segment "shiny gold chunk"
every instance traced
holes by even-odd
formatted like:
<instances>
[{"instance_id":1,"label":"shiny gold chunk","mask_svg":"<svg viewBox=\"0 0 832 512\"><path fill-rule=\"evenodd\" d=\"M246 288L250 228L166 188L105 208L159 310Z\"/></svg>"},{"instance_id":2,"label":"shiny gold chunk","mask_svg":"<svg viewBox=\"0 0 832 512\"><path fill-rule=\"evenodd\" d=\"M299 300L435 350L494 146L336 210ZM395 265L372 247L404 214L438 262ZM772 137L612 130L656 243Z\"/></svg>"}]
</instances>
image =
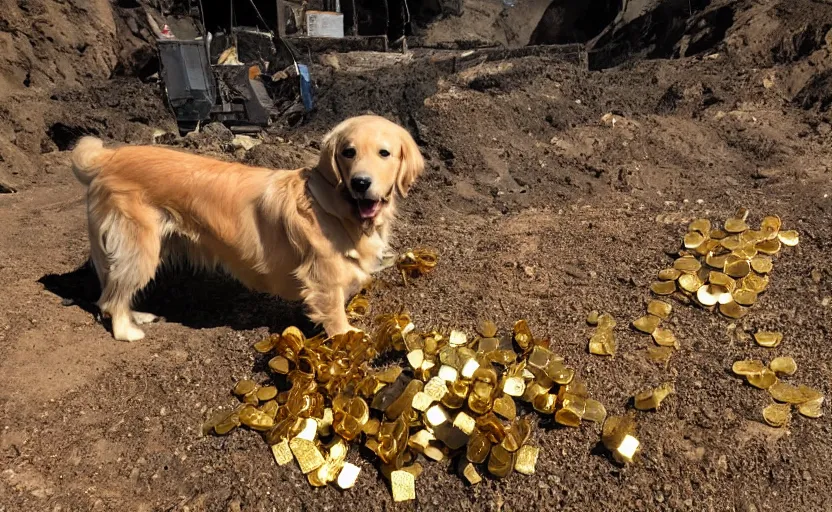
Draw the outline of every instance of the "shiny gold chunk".
<instances>
[{"instance_id":1,"label":"shiny gold chunk","mask_svg":"<svg viewBox=\"0 0 832 512\"><path fill-rule=\"evenodd\" d=\"M346 307L346 312L349 320L358 320L368 315L370 311L370 304L368 298L364 295L358 294L349 301Z\"/></svg>"},{"instance_id":2,"label":"shiny gold chunk","mask_svg":"<svg viewBox=\"0 0 832 512\"><path fill-rule=\"evenodd\" d=\"M611 330L605 331L599 328L589 341L589 353L597 355L614 355L616 350L616 345L614 336Z\"/></svg>"},{"instance_id":3,"label":"shiny gold chunk","mask_svg":"<svg viewBox=\"0 0 832 512\"><path fill-rule=\"evenodd\" d=\"M681 271L674 268L663 269L663 270L659 271L658 276L659 280L664 281L675 281L681 275Z\"/></svg>"},{"instance_id":4,"label":"shiny gold chunk","mask_svg":"<svg viewBox=\"0 0 832 512\"><path fill-rule=\"evenodd\" d=\"M566 426L570 427L577 428L581 426L581 417L574 410L566 408L561 408L556 411L554 418L556 423Z\"/></svg>"},{"instance_id":5,"label":"shiny gold chunk","mask_svg":"<svg viewBox=\"0 0 832 512\"><path fill-rule=\"evenodd\" d=\"M398 258L396 262L396 267L400 272L404 282L407 286L407 277L412 278L429 273L435 268L438 262L438 257L437 253L434 249L426 248L418 248L411 251L407 251Z\"/></svg>"},{"instance_id":6,"label":"shiny gold chunk","mask_svg":"<svg viewBox=\"0 0 832 512\"><path fill-rule=\"evenodd\" d=\"M448 388L445 380L437 376L432 378L424 385L423 392L429 396L435 401L440 401L448 392Z\"/></svg>"},{"instance_id":7,"label":"shiny gold chunk","mask_svg":"<svg viewBox=\"0 0 832 512\"><path fill-rule=\"evenodd\" d=\"M492 443L488 436L480 430L476 430L471 436L467 445L466 456L469 461L476 464L483 463L486 459L492 448Z\"/></svg>"},{"instance_id":8,"label":"shiny gold chunk","mask_svg":"<svg viewBox=\"0 0 832 512\"><path fill-rule=\"evenodd\" d=\"M288 374L290 370L290 364L289 360L282 356L277 356L269 360L268 365L270 369L276 373L284 375Z\"/></svg>"},{"instance_id":9,"label":"shiny gold chunk","mask_svg":"<svg viewBox=\"0 0 832 512\"><path fill-rule=\"evenodd\" d=\"M526 384L522 377L516 377L515 376L504 378L502 387L502 391L507 395L515 397L521 397L524 393Z\"/></svg>"},{"instance_id":10,"label":"shiny gold chunk","mask_svg":"<svg viewBox=\"0 0 832 512\"><path fill-rule=\"evenodd\" d=\"M724 273L733 278L741 278L749 274L751 270L749 261L745 259L736 259L732 254L725 263Z\"/></svg>"},{"instance_id":11,"label":"shiny gold chunk","mask_svg":"<svg viewBox=\"0 0 832 512\"><path fill-rule=\"evenodd\" d=\"M658 409L662 401L669 395L675 391L671 383L665 383L654 389L649 389L636 394L634 398L634 405L637 410L645 410Z\"/></svg>"},{"instance_id":12,"label":"shiny gold chunk","mask_svg":"<svg viewBox=\"0 0 832 512\"><path fill-rule=\"evenodd\" d=\"M470 436L474 431L476 427L476 420L472 417L463 411L457 413L452 425L465 434Z\"/></svg>"},{"instance_id":13,"label":"shiny gold chunk","mask_svg":"<svg viewBox=\"0 0 832 512\"><path fill-rule=\"evenodd\" d=\"M361 468L351 463L345 462L338 475L336 482L339 488L343 489L343 490L351 488L355 485L359 474L361 470Z\"/></svg>"},{"instance_id":14,"label":"shiny gold chunk","mask_svg":"<svg viewBox=\"0 0 832 512\"><path fill-rule=\"evenodd\" d=\"M700 262L695 258L691 256L685 256L675 260L673 267L683 273L694 273L698 271L701 267Z\"/></svg>"},{"instance_id":15,"label":"shiny gold chunk","mask_svg":"<svg viewBox=\"0 0 832 512\"><path fill-rule=\"evenodd\" d=\"M396 381L402 372L402 368L397 366L393 366L377 374L376 373L376 378L381 382L390 384Z\"/></svg>"},{"instance_id":16,"label":"shiny gold chunk","mask_svg":"<svg viewBox=\"0 0 832 512\"><path fill-rule=\"evenodd\" d=\"M466 345L468 341L467 336L464 332L456 330L452 330L450 334L448 339L450 346L454 347L458 347Z\"/></svg>"},{"instance_id":17,"label":"shiny gold chunk","mask_svg":"<svg viewBox=\"0 0 832 512\"><path fill-rule=\"evenodd\" d=\"M513 470L514 464L515 454L506 450L500 445L495 445L491 450L488 460L487 469L492 475L498 478L505 478Z\"/></svg>"},{"instance_id":18,"label":"shiny gold chunk","mask_svg":"<svg viewBox=\"0 0 832 512\"><path fill-rule=\"evenodd\" d=\"M745 376L747 380L751 385L760 389L769 389L778 382L776 374L768 368L764 368L760 373Z\"/></svg>"},{"instance_id":19,"label":"shiny gold chunk","mask_svg":"<svg viewBox=\"0 0 832 512\"><path fill-rule=\"evenodd\" d=\"M756 244L756 249L761 253L769 255L773 255L778 253L781 248L781 242L778 237L773 239L767 240L760 242Z\"/></svg>"},{"instance_id":20,"label":"shiny gold chunk","mask_svg":"<svg viewBox=\"0 0 832 512\"><path fill-rule=\"evenodd\" d=\"M824 399L821 395L820 397L808 400L798 405L798 412L802 415L809 418L820 418L823 414L821 410Z\"/></svg>"},{"instance_id":21,"label":"shiny gold chunk","mask_svg":"<svg viewBox=\"0 0 832 512\"><path fill-rule=\"evenodd\" d=\"M244 396L254 391L257 386L255 382L251 380L246 379L238 382L233 389L233 393L238 396Z\"/></svg>"},{"instance_id":22,"label":"shiny gold chunk","mask_svg":"<svg viewBox=\"0 0 832 512\"><path fill-rule=\"evenodd\" d=\"M779 375L793 375L797 370L797 365L795 361L792 357L784 356L778 357L771 360L768 367L775 373Z\"/></svg>"},{"instance_id":23,"label":"shiny gold chunk","mask_svg":"<svg viewBox=\"0 0 832 512\"><path fill-rule=\"evenodd\" d=\"M744 317L747 314L748 310L746 307L742 306L735 302L732 302L724 304L720 304L719 309L722 314L728 318L737 319Z\"/></svg>"},{"instance_id":24,"label":"shiny gold chunk","mask_svg":"<svg viewBox=\"0 0 832 512\"><path fill-rule=\"evenodd\" d=\"M525 351L532 343L534 339L526 320L518 320L514 325L513 329L514 335L514 339L518 346Z\"/></svg>"},{"instance_id":25,"label":"shiny gold chunk","mask_svg":"<svg viewBox=\"0 0 832 512\"><path fill-rule=\"evenodd\" d=\"M691 293L695 293L703 284L700 278L695 274L683 274L679 277L678 282L679 287L683 290Z\"/></svg>"},{"instance_id":26,"label":"shiny gold chunk","mask_svg":"<svg viewBox=\"0 0 832 512\"><path fill-rule=\"evenodd\" d=\"M282 466L292 461L293 460L292 453L290 449L288 440L285 439L280 442L271 446L272 453L278 465Z\"/></svg>"},{"instance_id":27,"label":"shiny gold chunk","mask_svg":"<svg viewBox=\"0 0 832 512\"><path fill-rule=\"evenodd\" d=\"M774 427L782 427L788 423L791 415L791 404L771 404L763 409L763 417L766 423Z\"/></svg>"},{"instance_id":28,"label":"shiny gold chunk","mask_svg":"<svg viewBox=\"0 0 832 512\"><path fill-rule=\"evenodd\" d=\"M277 395L277 388L274 386L263 386L257 390L257 397L259 401L265 402L274 399Z\"/></svg>"},{"instance_id":29,"label":"shiny gold chunk","mask_svg":"<svg viewBox=\"0 0 832 512\"><path fill-rule=\"evenodd\" d=\"M438 426L448 421L448 416L446 411L442 406L437 404L429 408L425 413L425 422L432 427Z\"/></svg>"},{"instance_id":30,"label":"shiny gold chunk","mask_svg":"<svg viewBox=\"0 0 832 512\"><path fill-rule=\"evenodd\" d=\"M635 422L632 416L610 416L605 422L602 431L602 442L607 449L611 451L615 460L623 464L628 463L632 463L637 452L638 452L640 443L634 436L635 426Z\"/></svg>"},{"instance_id":31,"label":"shiny gold chunk","mask_svg":"<svg viewBox=\"0 0 832 512\"><path fill-rule=\"evenodd\" d=\"M815 398L814 391L809 388L802 387L800 388L790 384L780 381L779 381L767 389L774 399L779 402L783 402L793 404L800 404Z\"/></svg>"},{"instance_id":32,"label":"shiny gold chunk","mask_svg":"<svg viewBox=\"0 0 832 512\"><path fill-rule=\"evenodd\" d=\"M651 300L648 304L647 308L647 312L661 319L667 319L670 315L672 311L672 305L666 302L658 300Z\"/></svg>"},{"instance_id":33,"label":"shiny gold chunk","mask_svg":"<svg viewBox=\"0 0 832 512\"><path fill-rule=\"evenodd\" d=\"M661 322L661 318L652 314L648 314L639 318L633 322L633 327L638 330L644 333L648 334L652 334L656 329Z\"/></svg>"},{"instance_id":34,"label":"shiny gold chunk","mask_svg":"<svg viewBox=\"0 0 832 512\"><path fill-rule=\"evenodd\" d=\"M718 229L711 229L710 234L709 233L710 238L716 240L720 240L724 238L729 235L724 230Z\"/></svg>"},{"instance_id":35,"label":"shiny gold chunk","mask_svg":"<svg viewBox=\"0 0 832 512\"><path fill-rule=\"evenodd\" d=\"M758 331L753 335L756 342L761 346L769 348L773 348L778 346L781 342L783 338L783 334L779 332L763 331Z\"/></svg>"},{"instance_id":36,"label":"shiny gold chunk","mask_svg":"<svg viewBox=\"0 0 832 512\"><path fill-rule=\"evenodd\" d=\"M415 478L413 474L404 470L396 470L391 473L390 479L392 490L392 494L394 502L401 502L415 499Z\"/></svg>"},{"instance_id":37,"label":"shiny gold chunk","mask_svg":"<svg viewBox=\"0 0 832 512\"><path fill-rule=\"evenodd\" d=\"M524 475L530 475L534 474L537 461L539 454L539 449L540 448L528 445L524 445L517 451L514 467L515 471Z\"/></svg>"},{"instance_id":38,"label":"shiny gold chunk","mask_svg":"<svg viewBox=\"0 0 832 512\"><path fill-rule=\"evenodd\" d=\"M745 289L736 289L732 294L734 301L738 304L744 306L751 306L756 303L757 299L757 293L751 290Z\"/></svg>"},{"instance_id":39,"label":"shiny gold chunk","mask_svg":"<svg viewBox=\"0 0 832 512\"><path fill-rule=\"evenodd\" d=\"M534 397L532 401L533 408L537 411L543 414L550 414L554 413L557 405L557 395L548 393L543 393Z\"/></svg>"},{"instance_id":40,"label":"shiny gold chunk","mask_svg":"<svg viewBox=\"0 0 832 512\"><path fill-rule=\"evenodd\" d=\"M493 321L489 320L479 320L477 328L477 332L484 338L492 338L496 336L497 332L497 325Z\"/></svg>"},{"instance_id":41,"label":"shiny gold chunk","mask_svg":"<svg viewBox=\"0 0 832 512\"><path fill-rule=\"evenodd\" d=\"M765 216L761 221L760 227L761 231L766 232L772 232L776 234L781 228L782 224L781 219L777 216Z\"/></svg>"},{"instance_id":42,"label":"shiny gold chunk","mask_svg":"<svg viewBox=\"0 0 832 512\"><path fill-rule=\"evenodd\" d=\"M617 324L615 320L609 313L604 313L599 316L598 321L598 328L602 330L611 330L615 328Z\"/></svg>"},{"instance_id":43,"label":"shiny gold chunk","mask_svg":"<svg viewBox=\"0 0 832 512\"><path fill-rule=\"evenodd\" d=\"M685 248L690 249L695 249L702 245L706 240L705 236L701 233L696 231L692 231L685 234L683 242Z\"/></svg>"},{"instance_id":44,"label":"shiny gold chunk","mask_svg":"<svg viewBox=\"0 0 832 512\"><path fill-rule=\"evenodd\" d=\"M507 420L512 421L516 418L516 404L510 395L503 395L503 396L496 398L493 403L492 409L494 413L502 417Z\"/></svg>"},{"instance_id":45,"label":"shiny gold chunk","mask_svg":"<svg viewBox=\"0 0 832 512\"><path fill-rule=\"evenodd\" d=\"M705 262L709 267L721 270L723 269L727 261L729 254L715 255L714 253L710 253L706 255Z\"/></svg>"},{"instance_id":46,"label":"shiny gold chunk","mask_svg":"<svg viewBox=\"0 0 832 512\"><path fill-rule=\"evenodd\" d=\"M607 412L603 404L597 400L588 398L585 401L585 410L582 419L600 424L603 424L607 415Z\"/></svg>"},{"instance_id":47,"label":"shiny gold chunk","mask_svg":"<svg viewBox=\"0 0 832 512\"><path fill-rule=\"evenodd\" d=\"M244 425L255 430L263 431L271 429L274 425L274 420L269 416L251 405L242 409L239 414L240 422Z\"/></svg>"},{"instance_id":48,"label":"shiny gold chunk","mask_svg":"<svg viewBox=\"0 0 832 512\"><path fill-rule=\"evenodd\" d=\"M739 360L732 364L732 370L735 375L742 376L756 375L762 373L766 368L759 360Z\"/></svg>"},{"instance_id":49,"label":"shiny gold chunk","mask_svg":"<svg viewBox=\"0 0 832 512\"><path fill-rule=\"evenodd\" d=\"M213 426L214 432L218 435L225 435L235 428L241 425L239 414L239 410L235 410L233 411L220 421Z\"/></svg>"},{"instance_id":50,"label":"shiny gold chunk","mask_svg":"<svg viewBox=\"0 0 832 512\"><path fill-rule=\"evenodd\" d=\"M785 231L780 231L777 235L779 241L784 245L791 247L798 245L799 241L799 235L797 231L791 230Z\"/></svg>"},{"instance_id":51,"label":"shiny gold chunk","mask_svg":"<svg viewBox=\"0 0 832 512\"><path fill-rule=\"evenodd\" d=\"M678 341L674 334L668 329L658 327L651 333L655 343L660 346L678 348Z\"/></svg>"},{"instance_id":52,"label":"shiny gold chunk","mask_svg":"<svg viewBox=\"0 0 832 512\"><path fill-rule=\"evenodd\" d=\"M727 219L724 226L724 230L729 233L740 233L749 229L749 228L744 219L736 218L730 218L732 219Z\"/></svg>"},{"instance_id":53,"label":"shiny gold chunk","mask_svg":"<svg viewBox=\"0 0 832 512\"><path fill-rule=\"evenodd\" d=\"M422 391L415 393L412 401L412 405L413 409L423 412L427 410L433 403L435 401L434 398L427 394Z\"/></svg>"},{"instance_id":54,"label":"shiny gold chunk","mask_svg":"<svg viewBox=\"0 0 832 512\"><path fill-rule=\"evenodd\" d=\"M317 469L325 463L325 458L313 441L299 438L294 438L289 441L289 446L291 451L298 463L303 474L307 474Z\"/></svg>"},{"instance_id":55,"label":"shiny gold chunk","mask_svg":"<svg viewBox=\"0 0 832 512\"><path fill-rule=\"evenodd\" d=\"M763 256L756 256L751 259L750 265L752 269L756 272L760 274L767 274L771 272L773 268L773 263L771 259L767 257Z\"/></svg>"},{"instance_id":56,"label":"shiny gold chunk","mask_svg":"<svg viewBox=\"0 0 832 512\"><path fill-rule=\"evenodd\" d=\"M258 353L263 353L263 354L271 352L274 348L274 342L275 340L271 337L259 341L254 344L253 347Z\"/></svg>"},{"instance_id":57,"label":"shiny gold chunk","mask_svg":"<svg viewBox=\"0 0 832 512\"><path fill-rule=\"evenodd\" d=\"M740 287L753 291L759 294L763 292L767 287L770 279L766 276L761 276L755 273L750 273L740 281Z\"/></svg>"},{"instance_id":58,"label":"shiny gold chunk","mask_svg":"<svg viewBox=\"0 0 832 512\"><path fill-rule=\"evenodd\" d=\"M473 463L465 462L463 466L462 474L469 484L473 486L481 482L482 478Z\"/></svg>"},{"instance_id":59,"label":"shiny gold chunk","mask_svg":"<svg viewBox=\"0 0 832 512\"><path fill-rule=\"evenodd\" d=\"M669 280L667 281L658 281L651 284L650 287L651 291L657 295L664 296L673 294L676 290L676 285L675 281Z\"/></svg>"},{"instance_id":60,"label":"shiny gold chunk","mask_svg":"<svg viewBox=\"0 0 832 512\"><path fill-rule=\"evenodd\" d=\"M696 291L696 298L699 303L704 306L713 306L719 303L720 296L725 292L722 287L715 285L703 285Z\"/></svg>"}]
</instances>

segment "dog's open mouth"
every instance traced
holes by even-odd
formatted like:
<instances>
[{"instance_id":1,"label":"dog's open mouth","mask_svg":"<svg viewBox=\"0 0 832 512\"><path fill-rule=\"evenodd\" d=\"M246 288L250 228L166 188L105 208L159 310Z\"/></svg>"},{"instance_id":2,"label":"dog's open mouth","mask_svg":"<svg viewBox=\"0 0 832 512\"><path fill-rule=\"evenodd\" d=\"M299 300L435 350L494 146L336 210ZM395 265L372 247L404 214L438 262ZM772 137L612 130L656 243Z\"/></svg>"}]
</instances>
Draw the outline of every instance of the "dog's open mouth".
<instances>
[{"instance_id":1,"label":"dog's open mouth","mask_svg":"<svg viewBox=\"0 0 832 512\"><path fill-rule=\"evenodd\" d=\"M382 205L382 201L373 200L365 199L357 199L356 201L360 218L363 220L373 219L378 214L380 210Z\"/></svg>"}]
</instances>

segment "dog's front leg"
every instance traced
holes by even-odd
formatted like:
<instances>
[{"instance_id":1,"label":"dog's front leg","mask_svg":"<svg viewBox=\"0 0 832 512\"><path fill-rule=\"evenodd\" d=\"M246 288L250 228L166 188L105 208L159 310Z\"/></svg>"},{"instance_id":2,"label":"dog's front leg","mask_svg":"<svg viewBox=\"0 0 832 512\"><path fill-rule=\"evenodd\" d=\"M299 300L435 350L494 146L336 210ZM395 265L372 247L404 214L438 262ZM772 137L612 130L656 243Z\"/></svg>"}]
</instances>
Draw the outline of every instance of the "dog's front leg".
<instances>
[{"instance_id":1,"label":"dog's front leg","mask_svg":"<svg viewBox=\"0 0 832 512\"><path fill-rule=\"evenodd\" d=\"M346 299L344 289L340 287L325 288L321 287L307 288L304 298L310 320L323 326L328 336L332 336L356 329L350 325L346 315L345 306Z\"/></svg>"}]
</instances>

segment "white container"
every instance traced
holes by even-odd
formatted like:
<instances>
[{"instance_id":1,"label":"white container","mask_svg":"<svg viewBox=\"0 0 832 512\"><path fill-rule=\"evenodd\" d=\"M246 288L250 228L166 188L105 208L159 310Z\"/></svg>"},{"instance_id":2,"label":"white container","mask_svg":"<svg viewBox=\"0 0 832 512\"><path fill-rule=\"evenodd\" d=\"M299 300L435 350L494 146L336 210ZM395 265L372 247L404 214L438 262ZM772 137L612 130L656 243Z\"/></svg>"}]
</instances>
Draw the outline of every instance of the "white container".
<instances>
[{"instance_id":1,"label":"white container","mask_svg":"<svg viewBox=\"0 0 832 512\"><path fill-rule=\"evenodd\" d=\"M344 18L342 13L319 11L307 11L306 16L307 36L312 37L344 38Z\"/></svg>"}]
</instances>

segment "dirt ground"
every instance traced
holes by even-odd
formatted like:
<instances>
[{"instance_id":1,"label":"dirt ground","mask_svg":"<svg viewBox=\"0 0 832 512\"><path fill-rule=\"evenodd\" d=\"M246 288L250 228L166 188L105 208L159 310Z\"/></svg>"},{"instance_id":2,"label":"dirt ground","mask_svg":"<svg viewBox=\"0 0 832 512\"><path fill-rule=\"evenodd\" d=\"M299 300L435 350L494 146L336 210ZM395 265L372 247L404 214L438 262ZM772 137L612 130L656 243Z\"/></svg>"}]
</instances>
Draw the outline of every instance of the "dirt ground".
<instances>
[{"instance_id":1,"label":"dirt ground","mask_svg":"<svg viewBox=\"0 0 832 512\"><path fill-rule=\"evenodd\" d=\"M427 158L427 172L406 201L394 237L394 247L433 246L441 256L436 272L403 288L393 270L384 271L370 297L375 313L406 306L419 326L457 327L471 332L478 317L489 316L504 329L524 317L536 333L546 334L612 414L623 414L633 393L669 380L677 390L658 411L637 414L643 457L628 468L613 464L600 448L598 427L559 428L547 420L536 421L532 441L542 449L536 474L466 485L446 463L429 463L417 481L417 501L396 505L374 465L354 451L349 459L364 469L354 490L312 489L295 466L278 467L259 435L242 429L226 437L202 436L201 425L214 411L236 403L228 392L236 379L266 377L250 345L268 333L304 321L300 307L248 292L235 283L216 276L164 275L147 290L139 308L164 316L140 343L117 343L96 319L97 281L88 267L83 190L69 172L67 146L80 133L95 133L117 142L150 142L153 130L173 127L155 86L126 77L61 90L41 99L0 103L7 145L0 148L18 192L0 197L0 512L24 510L538 510L832 511L832 413L813 420L798 416L779 430L762 424L761 410L769 398L730 375L734 360L792 355L799 366L793 380L832 395L832 266L832 91L832 3L805 1L730 2L730 24L714 39L707 18L686 37L698 50L676 59L634 59L615 69L591 71L536 57L491 63L457 73L443 56L419 55L380 69L354 71L346 64L357 55L338 55L341 70L317 65L318 109L301 127L274 129L250 152L234 152L216 136L189 136L172 143L196 151L273 167L313 164L320 136L340 118L370 111L398 120L412 131ZM643 313L653 275L669 263L689 220L700 217L722 220L742 206L751 209L751 222L773 213L802 235L800 245L778 255L769 290L746 318L733 322L694 307L676 305L671 327L682 343L667 367L651 364L644 355L650 342L627 325ZM613 359L588 355L586 315L593 308L614 314L619 351ZM786 339L776 350L757 347L749 336L757 329L781 330ZM600 121L609 111L617 116L615 127Z\"/></svg>"}]
</instances>

